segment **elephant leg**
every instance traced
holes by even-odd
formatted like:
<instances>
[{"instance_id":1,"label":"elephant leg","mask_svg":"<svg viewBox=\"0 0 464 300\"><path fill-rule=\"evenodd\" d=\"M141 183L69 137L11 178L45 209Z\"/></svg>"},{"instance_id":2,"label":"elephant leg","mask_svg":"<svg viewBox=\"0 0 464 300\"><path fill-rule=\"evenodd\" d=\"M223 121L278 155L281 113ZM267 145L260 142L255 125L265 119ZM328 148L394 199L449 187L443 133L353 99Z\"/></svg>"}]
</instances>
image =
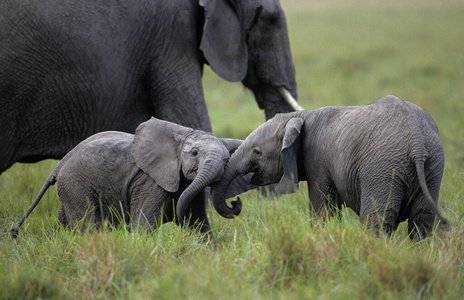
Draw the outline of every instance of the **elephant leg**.
<instances>
[{"instance_id":1,"label":"elephant leg","mask_svg":"<svg viewBox=\"0 0 464 300\"><path fill-rule=\"evenodd\" d=\"M153 103L155 117L185 126L209 132L212 132L212 129L203 93L202 82L202 73L201 64L190 50L182 54L183 61L179 61L177 66L167 65L168 60L163 59L155 62L150 71L149 77L150 93Z\"/></svg>"},{"instance_id":2,"label":"elephant leg","mask_svg":"<svg viewBox=\"0 0 464 300\"><path fill-rule=\"evenodd\" d=\"M58 219L59 221L63 226L67 226L68 224L68 220L67 222L65 211L63 205L61 205L58 215Z\"/></svg>"},{"instance_id":3,"label":"elephant leg","mask_svg":"<svg viewBox=\"0 0 464 300\"><path fill-rule=\"evenodd\" d=\"M214 237L212 233L210 224L208 218L207 218L205 202L206 194L204 190L203 190L191 201L189 209L190 210L190 214L188 222L188 227L199 231L202 233L206 234L205 237L206 240L214 241Z\"/></svg>"},{"instance_id":4,"label":"elephant leg","mask_svg":"<svg viewBox=\"0 0 464 300\"><path fill-rule=\"evenodd\" d=\"M319 218L332 217L335 215L341 216L339 213L341 208L341 204L339 195L334 185L330 179L326 178L325 180L317 182L308 183L308 190L310 201L310 205L309 209L311 218Z\"/></svg>"},{"instance_id":5,"label":"elephant leg","mask_svg":"<svg viewBox=\"0 0 464 300\"><path fill-rule=\"evenodd\" d=\"M367 223L368 227L374 229L377 233L381 230L389 234L398 227L401 205L404 198L404 192L403 188L396 187L390 182L385 183L377 182L373 182L361 187L360 219L362 223Z\"/></svg>"},{"instance_id":6,"label":"elephant leg","mask_svg":"<svg viewBox=\"0 0 464 300\"><path fill-rule=\"evenodd\" d=\"M440 222L442 228L444 229L448 228L447 220L438 215L437 207L432 204L429 199L427 199L419 185L418 179L416 180L414 186L416 187L410 201L411 205L410 209L408 211L408 231L409 229L411 239L419 239L427 237L431 233L436 219ZM437 205L439 196L440 187L442 179L442 173L444 161L442 156L436 156L428 160L425 165L426 183L427 188L436 206Z\"/></svg>"},{"instance_id":7,"label":"elephant leg","mask_svg":"<svg viewBox=\"0 0 464 300\"><path fill-rule=\"evenodd\" d=\"M414 240L419 240L424 238L428 236L432 231L436 216L433 209L428 205L427 199L422 195L410 201L413 202L411 206L408 221L408 230L410 234L410 238Z\"/></svg>"},{"instance_id":8,"label":"elephant leg","mask_svg":"<svg viewBox=\"0 0 464 300\"><path fill-rule=\"evenodd\" d=\"M410 200L411 205L408 211L408 228L411 239L419 239L427 237L431 232L437 216L435 209L425 196L418 183L416 185L416 190L413 194ZM437 175L438 176L430 176L427 179L427 186L430 193L436 204L438 203L438 200L441 181L441 176ZM445 222L447 220L439 220Z\"/></svg>"},{"instance_id":9,"label":"elephant leg","mask_svg":"<svg viewBox=\"0 0 464 300\"><path fill-rule=\"evenodd\" d=\"M130 202L130 213L131 217L130 228L132 232L142 229L146 230L148 232L153 232L162 224L172 220L172 216L166 212L172 211L172 200L172 194L159 187L152 179L147 176L144 176L143 181L134 186L132 190Z\"/></svg>"},{"instance_id":10,"label":"elephant leg","mask_svg":"<svg viewBox=\"0 0 464 300\"><path fill-rule=\"evenodd\" d=\"M81 230L84 230L88 227L94 224L100 224L102 220L102 212L98 208L100 207L95 204L95 199L98 199L98 195L88 187L83 187L77 182L70 181L65 181L65 183L59 183L57 188L59 197L62 203L58 217L61 222L68 225L72 228L75 228L81 220L83 220Z\"/></svg>"}]
</instances>

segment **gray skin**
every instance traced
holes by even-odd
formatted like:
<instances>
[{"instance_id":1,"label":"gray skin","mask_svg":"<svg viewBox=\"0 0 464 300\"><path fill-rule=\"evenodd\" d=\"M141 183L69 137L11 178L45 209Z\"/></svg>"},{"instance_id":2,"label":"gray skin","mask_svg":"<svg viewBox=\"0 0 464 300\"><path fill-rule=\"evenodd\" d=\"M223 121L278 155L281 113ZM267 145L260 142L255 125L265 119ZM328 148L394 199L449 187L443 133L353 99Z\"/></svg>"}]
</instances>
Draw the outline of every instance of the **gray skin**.
<instances>
[{"instance_id":1,"label":"gray skin","mask_svg":"<svg viewBox=\"0 0 464 300\"><path fill-rule=\"evenodd\" d=\"M48 188L57 182L58 195L61 201L61 207L58 218L64 224L73 227L85 217L84 228L91 224L101 224L104 218L115 223L123 219L133 227L138 225L147 228L155 228L158 224L174 220L174 208L176 208L176 222L181 225L186 218L190 226L198 226L201 232L209 232L210 228L205 209L204 188L221 178L226 162L231 154L240 144L241 140L219 139L214 134L185 127L169 122L152 118L137 127L135 135L116 131L109 131L96 134L83 141L65 156L52 172L33 203L16 228L12 230L13 236L17 236L19 228L38 203ZM237 190L236 195L244 190Z\"/></svg>"},{"instance_id":2,"label":"gray skin","mask_svg":"<svg viewBox=\"0 0 464 300\"><path fill-rule=\"evenodd\" d=\"M47 158L61 158L80 142L98 132L112 130L134 133L137 126L152 116L188 127L211 132L211 126L205 103L201 79L204 64L209 64L213 70L223 78L230 81L240 81L254 93L257 103L269 118L280 112L294 111L279 92L281 87L285 88L296 98L295 72L290 51L285 16L277 0L184 0L180 1L152 0L105 1L85 0L80 1L60 0L5 0L0 2L0 134L0 174L16 162L34 162Z\"/></svg>"},{"instance_id":3,"label":"gray skin","mask_svg":"<svg viewBox=\"0 0 464 300\"><path fill-rule=\"evenodd\" d=\"M431 233L436 217L446 229L447 222L439 213L437 205L444 164L444 154L437 127L430 115L417 105L392 96L386 96L368 105L348 107L326 107L314 110L277 115L252 132L230 158L221 181L212 187L212 195L215 208L222 216L230 218L240 213L240 202L235 202L232 208L226 205L224 192L231 181L240 174L255 172L250 182L258 186L275 183L281 194L294 193L298 188L298 181L307 180L311 210L317 216L331 215L344 205L354 210L367 225L376 230L381 228L388 233L396 229L399 223L407 219L412 238L423 237Z\"/></svg>"}]
</instances>

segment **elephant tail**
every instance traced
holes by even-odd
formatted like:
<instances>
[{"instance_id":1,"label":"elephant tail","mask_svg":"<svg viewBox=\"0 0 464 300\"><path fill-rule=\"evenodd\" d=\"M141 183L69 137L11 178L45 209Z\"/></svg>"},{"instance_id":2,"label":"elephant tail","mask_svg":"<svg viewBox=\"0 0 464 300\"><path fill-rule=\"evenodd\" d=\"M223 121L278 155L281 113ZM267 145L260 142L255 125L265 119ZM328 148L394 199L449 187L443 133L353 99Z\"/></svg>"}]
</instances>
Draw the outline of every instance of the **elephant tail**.
<instances>
[{"instance_id":1,"label":"elephant tail","mask_svg":"<svg viewBox=\"0 0 464 300\"><path fill-rule=\"evenodd\" d=\"M15 239L18 235L20 226L24 223L26 219L32 212L38 204L43 196L50 186L54 185L56 182L56 167L55 169L44 184L40 190L35 200L34 201L20 220L15 228L11 229L11 234L13 239Z\"/></svg>"},{"instance_id":2,"label":"elephant tail","mask_svg":"<svg viewBox=\"0 0 464 300\"><path fill-rule=\"evenodd\" d=\"M429 189L428 189L425 177L425 160L421 159L416 159L415 162L416 170L419 182L419 184L424 195L434 211L440 222L440 226L445 229L447 229L449 225L447 220L440 214L439 209L437 205L437 202L435 201L430 193Z\"/></svg>"}]
</instances>

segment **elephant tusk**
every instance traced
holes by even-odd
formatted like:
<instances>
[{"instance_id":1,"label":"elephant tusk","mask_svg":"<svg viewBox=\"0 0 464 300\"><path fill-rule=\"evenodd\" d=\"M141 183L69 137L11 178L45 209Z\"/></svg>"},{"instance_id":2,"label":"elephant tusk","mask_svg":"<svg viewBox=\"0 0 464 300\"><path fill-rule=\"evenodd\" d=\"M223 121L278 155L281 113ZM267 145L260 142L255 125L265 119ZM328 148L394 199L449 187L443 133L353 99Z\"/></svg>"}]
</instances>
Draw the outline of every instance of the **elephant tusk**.
<instances>
[{"instance_id":1,"label":"elephant tusk","mask_svg":"<svg viewBox=\"0 0 464 300\"><path fill-rule=\"evenodd\" d=\"M303 111L304 109L300 106L287 89L283 87L279 87L278 89L280 93L287 103L291 106L293 110L298 111Z\"/></svg>"}]
</instances>

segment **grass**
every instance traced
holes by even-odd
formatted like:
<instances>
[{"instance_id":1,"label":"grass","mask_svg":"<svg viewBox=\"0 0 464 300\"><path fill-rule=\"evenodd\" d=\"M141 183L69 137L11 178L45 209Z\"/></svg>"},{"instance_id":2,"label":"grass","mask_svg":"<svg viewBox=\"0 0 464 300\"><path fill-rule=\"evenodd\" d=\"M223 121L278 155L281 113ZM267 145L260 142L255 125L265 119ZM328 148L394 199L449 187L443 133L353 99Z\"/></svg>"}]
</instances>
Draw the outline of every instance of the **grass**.
<instances>
[{"instance_id":1,"label":"grass","mask_svg":"<svg viewBox=\"0 0 464 300\"><path fill-rule=\"evenodd\" d=\"M209 215L218 244L217 251L204 244L198 234L167 223L153 235L129 233L125 228L78 233L60 227L57 220L59 202L55 187L51 188L22 229L17 241L0 235L0 299L66 298L73 299L204 299L350 299L354 298L409 299L456 299L464 296L464 209L463 204L464 150L464 54L464 2L451 0L437 1L373 1L361 0L337 1L283 0L288 22L292 51L297 73L299 102L307 109L331 105L357 105L371 102L389 93L418 104L427 110L437 123L445 150L446 162L439 207L453 225L448 233L439 232L421 243L410 242L403 223L391 238L373 236L350 210L342 210L342 218L322 222L308 218L308 201L306 185L301 183L299 192L275 200L258 198L253 191L242 196L244 207L239 220L222 219L211 209ZM209 110L215 133L222 137L243 138L264 121L264 115L257 107L250 92L245 91L240 84L225 82L206 69L204 81ZM30 204L57 161L48 160L37 164L17 164L0 176L0 227L2 231L11 228Z\"/></svg>"}]
</instances>

